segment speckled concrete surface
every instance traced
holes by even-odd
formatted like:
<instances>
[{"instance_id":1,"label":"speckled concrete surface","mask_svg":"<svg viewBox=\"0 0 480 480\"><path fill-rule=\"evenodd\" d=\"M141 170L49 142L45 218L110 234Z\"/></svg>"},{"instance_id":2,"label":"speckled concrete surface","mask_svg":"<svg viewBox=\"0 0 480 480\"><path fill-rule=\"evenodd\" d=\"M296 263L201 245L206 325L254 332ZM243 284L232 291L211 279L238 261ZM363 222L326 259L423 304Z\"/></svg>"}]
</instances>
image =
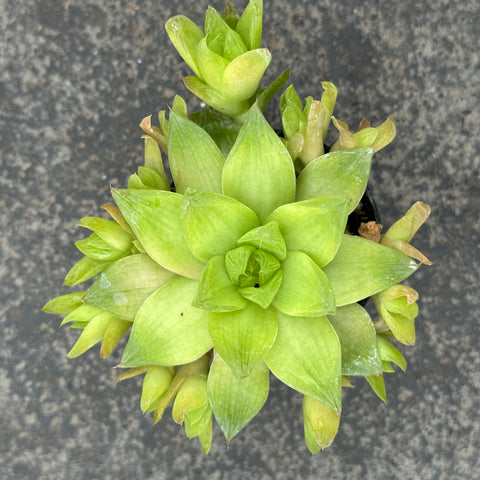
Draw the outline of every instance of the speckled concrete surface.
<instances>
[{"instance_id":1,"label":"speckled concrete surface","mask_svg":"<svg viewBox=\"0 0 480 480\"><path fill-rule=\"evenodd\" d=\"M320 80L333 81L340 89L336 114L354 126L364 115L376 123L393 112L399 133L395 143L376 155L371 182L386 226L390 224L419 198L431 204L434 212L415 243L436 263L419 271L409 283L421 292L421 314L417 322L417 345L403 349L410 365L406 373L388 377L389 406L381 404L362 381L344 393L343 421L334 445L313 458L303 444L301 397L273 380L270 397L264 409L227 448L217 427L211 452L206 458L197 444L186 439L181 428L167 418L156 428L139 411L139 384L135 381L114 386L116 357L102 362L96 349L74 361L64 357L77 333L59 327L59 319L39 312L48 298L66 292L61 284L67 269L79 256L72 243L83 235L75 224L82 216L100 214L99 205L109 200L109 184L122 185L142 160L139 119L168 105L177 91L193 101L180 85L179 77L188 73L164 33L163 24L172 14L183 12L200 23L207 1L1 0L1 105L0 196L0 478L5 479L303 479L480 479L480 421L478 407L480 384L479 311L479 108L480 76L478 39L479 9L475 0L428 0L420 2L265 0L264 44L274 53L269 78L293 62L292 79L300 94L320 94Z\"/></svg>"}]
</instances>

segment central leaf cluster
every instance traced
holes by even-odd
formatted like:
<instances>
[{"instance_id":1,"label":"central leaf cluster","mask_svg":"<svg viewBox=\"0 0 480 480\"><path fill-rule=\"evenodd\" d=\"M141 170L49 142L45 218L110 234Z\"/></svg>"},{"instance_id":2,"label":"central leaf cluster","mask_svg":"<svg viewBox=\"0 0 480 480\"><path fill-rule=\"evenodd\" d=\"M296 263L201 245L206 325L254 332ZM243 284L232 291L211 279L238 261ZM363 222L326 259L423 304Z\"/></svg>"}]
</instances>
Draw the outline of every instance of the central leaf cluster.
<instances>
[{"instance_id":1,"label":"central leaf cluster","mask_svg":"<svg viewBox=\"0 0 480 480\"><path fill-rule=\"evenodd\" d=\"M271 304L280 287L282 280L281 262L286 258L286 247L285 242L279 230L277 222L273 221L262 227L250 231L238 241L238 247L227 252L225 259L225 268L232 283L244 298L266 308Z\"/></svg>"}]
</instances>

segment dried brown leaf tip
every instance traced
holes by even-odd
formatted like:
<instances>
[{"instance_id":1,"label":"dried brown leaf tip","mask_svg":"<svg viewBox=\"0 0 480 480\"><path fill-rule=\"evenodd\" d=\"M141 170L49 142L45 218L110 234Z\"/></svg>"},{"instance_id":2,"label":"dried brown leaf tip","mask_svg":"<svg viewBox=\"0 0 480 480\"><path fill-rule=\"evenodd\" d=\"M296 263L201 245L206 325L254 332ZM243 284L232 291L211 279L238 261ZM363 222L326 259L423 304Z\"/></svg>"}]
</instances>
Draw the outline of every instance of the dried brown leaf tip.
<instances>
[{"instance_id":1,"label":"dried brown leaf tip","mask_svg":"<svg viewBox=\"0 0 480 480\"><path fill-rule=\"evenodd\" d=\"M366 223L362 222L358 230L359 236L372 241L376 243L380 242L381 235L382 225L377 223L374 221L370 221Z\"/></svg>"}]
</instances>

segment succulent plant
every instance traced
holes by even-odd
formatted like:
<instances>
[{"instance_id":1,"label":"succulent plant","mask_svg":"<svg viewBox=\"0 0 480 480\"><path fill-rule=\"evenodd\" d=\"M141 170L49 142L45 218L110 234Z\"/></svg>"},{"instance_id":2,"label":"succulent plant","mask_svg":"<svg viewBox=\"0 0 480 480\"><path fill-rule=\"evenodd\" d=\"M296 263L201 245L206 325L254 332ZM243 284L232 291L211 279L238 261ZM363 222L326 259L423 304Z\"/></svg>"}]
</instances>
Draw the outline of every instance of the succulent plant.
<instances>
[{"instance_id":1,"label":"succulent plant","mask_svg":"<svg viewBox=\"0 0 480 480\"><path fill-rule=\"evenodd\" d=\"M78 285L96 276L87 290L55 297L44 308L46 312L66 315L62 323L82 331L68 357L77 357L101 341L100 355L107 358L128 331L120 366L127 369L118 380L144 375L140 409L153 413L156 423L173 401L172 419L184 424L188 438L197 437L206 453L210 450L213 414L229 442L261 409L268 397L270 372L302 396L306 445L313 454L332 443L340 422L342 387L350 386L352 376L363 376L381 399L386 400L383 372L393 372L392 363L404 370L407 362L391 340L410 345L414 343L418 293L401 283L428 259L408 243L429 214L429 207L419 201L383 235L376 221L363 224L357 233L348 231L347 224L365 193L374 153L389 143L396 134L392 117L374 129L365 119L353 134L345 123L332 119L340 138L329 148L324 145L338 90L332 83L324 82L322 100L306 99L304 107L292 85L285 90L279 102L285 139L278 136L261 112L289 75L285 72L266 88L258 86L270 59L270 53L261 47L262 1L251 0L240 17L230 3L222 14L208 8L204 33L186 17L179 16L167 21L167 31L175 47L196 75L185 80L186 86L209 106L189 116L185 101L177 95L169 114L160 111L158 127L148 117L140 124L145 133L145 163L129 179L127 189L111 189L116 205L103 206L112 219L85 217L79 223L94 233L75 244L84 256L67 274L65 285ZM359 302L372 296L379 315L375 321ZM168 155L169 179L160 150Z\"/></svg>"}]
</instances>

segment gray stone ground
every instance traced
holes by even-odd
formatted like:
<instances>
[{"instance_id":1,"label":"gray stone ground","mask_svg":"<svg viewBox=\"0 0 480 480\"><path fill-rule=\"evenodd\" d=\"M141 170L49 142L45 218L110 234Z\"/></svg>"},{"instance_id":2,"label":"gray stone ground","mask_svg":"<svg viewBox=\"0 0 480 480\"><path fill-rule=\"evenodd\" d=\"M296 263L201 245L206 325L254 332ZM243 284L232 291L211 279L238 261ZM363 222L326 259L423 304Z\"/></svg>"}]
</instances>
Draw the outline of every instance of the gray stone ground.
<instances>
[{"instance_id":1,"label":"gray stone ground","mask_svg":"<svg viewBox=\"0 0 480 480\"><path fill-rule=\"evenodd\" d=\"M97 348L75 361L64 357L77 333L59 326L59 319L39 312L46 300L67 291L61 284L67 270L79 256L72 243L83 235L75 223L83 216L100 214L99 204L109 201L109 183L122 186L143 158L138 120L169 105L177 91L196 104L180 84L180 76L188 74L163 31L165 19L180 11L200 23L207 1L1 0L0 276L0 478L5 479L323 479L480 479L480 421L478 409L480 384L479 325L479 104L480 80L478 30L480 23L478 2L470 0L341 1L265 0L264 44L274 53L269 78L293 63L291 78L300 94L320 96L322 79L334 82L340 89L336 115L354 125L364 116L377 123L393 112L399 129L395 143L375 156L371 183L387 227L419 198L431 204L434 212L415 243L436 263L430 268L423 267L409 283L421 292L421 313L417 322L417 345L403 349L410 365L406 373L388 377L389 405L382 405L361 380L353 390L345 391L342 424L334 445L321 454L311 457L303 443L301 397L272 379L271 395L264 409L226 449L218 426L214 432L214 445L208 458L168 417L154 428L139 410L139 385L135 380L114 386L116 357L100 361Z\"/></svg>"}]
</instances>

